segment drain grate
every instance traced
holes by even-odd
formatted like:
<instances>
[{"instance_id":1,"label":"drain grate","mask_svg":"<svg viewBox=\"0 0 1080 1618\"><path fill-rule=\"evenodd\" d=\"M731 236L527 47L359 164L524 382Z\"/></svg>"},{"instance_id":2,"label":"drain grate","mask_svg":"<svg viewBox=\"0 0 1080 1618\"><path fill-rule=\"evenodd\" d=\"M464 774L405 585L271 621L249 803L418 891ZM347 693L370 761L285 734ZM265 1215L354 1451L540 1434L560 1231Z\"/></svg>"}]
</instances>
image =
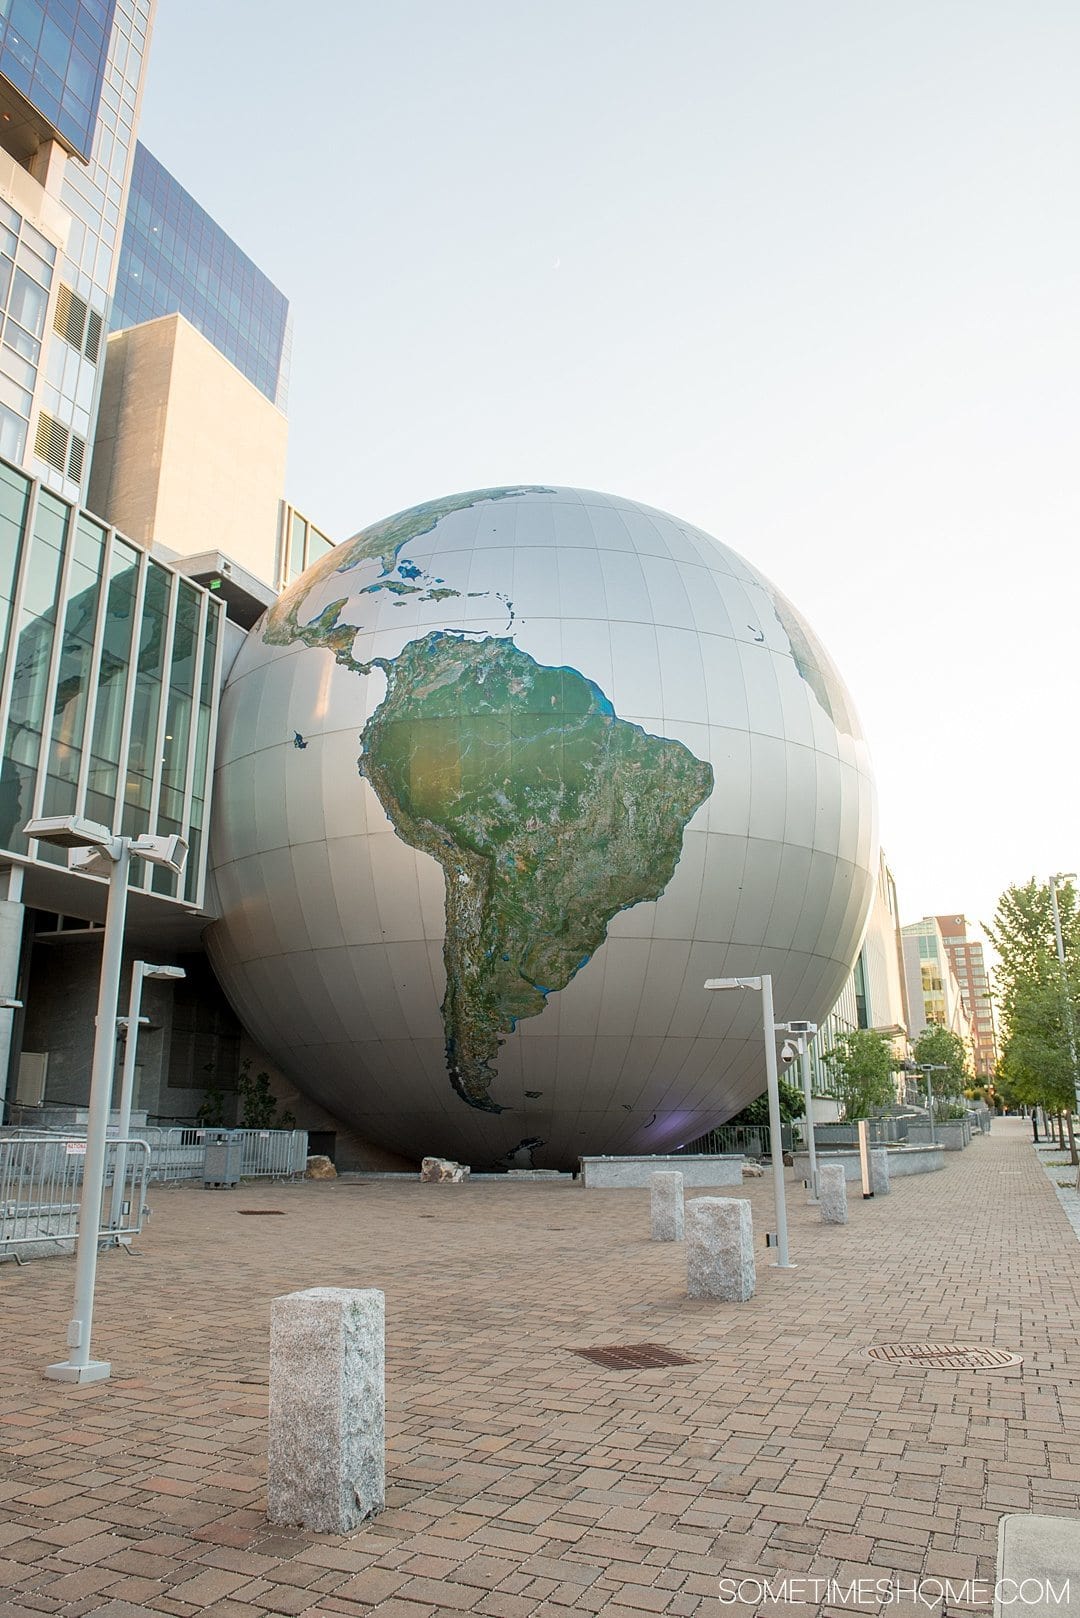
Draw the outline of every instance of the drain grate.
<instances>
[{"instance_id":1,"label":"drain grate","mask_svg":"<svg viewBox=\"0 0 1080 1618\"><path fill-rule=\"evenodd\" d=\"M978 1345L966 1345L951 1343L898 1343L876 1345L868 1348L868 1356L872 1359L888 1363L909 1362L928 1368L964 1370L994 1370L1021 1365L1023 1361L1021 1356L1005 1351Z\"/></svg>"},{"instance_id":2,"label":"drain grate","mask_svg":"<svg viewBox=\"0 0 1080 1618\"><path fill-rule=\"evenodd\" d=\"M284 1216L284 1210L268 1209L240 1209L235 1211L242 1216Z\"/></svg>"},{"instance_id":3,"label":"drain grate","mask_svg":"<svg viewBox=\"0 0 1080 1618\"><path fill-rule=\"evenodd\" d=\"M695 1360L654 1343L639 1343L575 1349L569 1351L606 1368L620 1370L641 1370L693 1364Z\"/></svg>"}]
</instances>

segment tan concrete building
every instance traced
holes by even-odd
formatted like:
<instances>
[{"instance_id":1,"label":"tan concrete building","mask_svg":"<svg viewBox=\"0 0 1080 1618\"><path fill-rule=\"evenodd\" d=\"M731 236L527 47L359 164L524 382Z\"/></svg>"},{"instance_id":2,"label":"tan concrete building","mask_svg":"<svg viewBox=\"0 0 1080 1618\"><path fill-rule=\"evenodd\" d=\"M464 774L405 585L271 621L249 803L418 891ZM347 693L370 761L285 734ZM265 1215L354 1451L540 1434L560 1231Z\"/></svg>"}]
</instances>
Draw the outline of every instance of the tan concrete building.
<instances>
[{"instance_id":1,"label":"tan concrete building","mask_svg":"<svg viewBox=\"0 0 1080 1618\"><path fill-rule=\"evenodd\" d=\"M276 584L281 500L285 481L288 423L283 413L183 317L175 313L114 334L108 340L88 502L141 546L154 547L167 560L219 552L265 584Z\"/></svg>"}]
</instances>

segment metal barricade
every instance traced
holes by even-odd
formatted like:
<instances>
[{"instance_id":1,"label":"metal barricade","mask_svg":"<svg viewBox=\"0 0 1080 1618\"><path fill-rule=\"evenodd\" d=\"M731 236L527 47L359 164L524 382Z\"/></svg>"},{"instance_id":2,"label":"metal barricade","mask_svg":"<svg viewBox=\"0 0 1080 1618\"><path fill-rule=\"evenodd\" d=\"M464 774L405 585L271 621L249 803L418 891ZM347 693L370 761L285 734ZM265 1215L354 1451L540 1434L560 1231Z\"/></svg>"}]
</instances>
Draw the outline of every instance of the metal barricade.
<instances>
[{"instance_id":1,"label":"metal barricade","mask_svg":"<svg viewBox=\"0 0 1080 1618\"><path fill-rule=\"evenodd\" d=\"M238 1132L242 1138L241 1178L263 1177L277 1179L296 1178L306 1172L308 1149L307 1131L256 1130L246 1129Z\"/></svg>"},{"instance_id":2,"label":"metal barricade","mask_svg":"<svg viewBox=\"0 0 1080 1618\"><path fill-rule=\"evenodd\" d=\"M302 1130L229 1129L225 1132L242 1142L240 1178L288 1179L303 1176L306 1170L308 1145L307 1132ZM166 1128L147 1128L144 1133L151 1155L150 1178L156 1182L202 1181L206 1143L222 1131L208 1126L175 1126Z\"/></svg>"},{"instance_id":3,"label":"metal barricade","mask_svg":"<svg viewBox=\"0 0 1080 1618\"><path fill-rule=\"evenodd\" d=\"M144 1133L150 1152L150 1177L154 1182L165 1183L200 1179L202 1174L204 1147L207 1131L200 1127L178 1126L163 1128L147 1128Z\"/></svg>"},{"instance_id":4,"label":"metal barricade","mask_svg":"<svg viewBox=\"0 0 1080 1618\"><path fill-rule=\"evenodd\" d=\"M21 1248L45 1244L73 1244L76 1237L86 1151L86 1137L43 1134L0 1137L0 1255L21 1259ZM105 1185L99 1224L99 1236L119 1240L140 1234L147 1211L146 1198L151 1151L146 1141L132 1140L106 1142Z\"/></svg>"}]
</instances>

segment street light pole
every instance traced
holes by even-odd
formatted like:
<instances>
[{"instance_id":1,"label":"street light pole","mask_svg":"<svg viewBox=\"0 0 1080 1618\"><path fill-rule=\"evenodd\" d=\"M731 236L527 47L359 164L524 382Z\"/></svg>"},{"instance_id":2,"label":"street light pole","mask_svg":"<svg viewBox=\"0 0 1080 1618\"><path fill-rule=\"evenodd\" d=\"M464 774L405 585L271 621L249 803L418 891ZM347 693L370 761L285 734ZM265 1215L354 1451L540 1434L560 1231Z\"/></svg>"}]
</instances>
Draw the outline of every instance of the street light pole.
<instances>
[{"instance_id":1,"label":"street light pole","mask_svg":"<svg viewBox=\"0 0 1080 1618\"><path fill-rule=\"evenodd\" d=\"M932 1085L932 1073L935 1071L950 1072L948 1064L934 1064L924 1063L918 1065L920 1070L926 1074L928 1117L930 1132L931 1144L936 1144L936 1139Z\"/></svg>"},{"instance_id":2,"label":"street light pole","mask_svg":"<svg viewBox=\"0 0 1080 1618\"><path fill-rule=\"evenodd\" d=\"M814 1124L812 1110L812 1088L809 1037L800 1035L798 1042L806 1124L806 1129L809 1163L810 1199L816 1202L818 1198L816 1147Z\"/></svg>"},{"instance_id":3,"label":"street light pole","mask_svg":"<svg viewBox=\"0 0 1080 1618\"><path fill-rule=\"evenodd\" d=\"M775 1208L777 1227L777 1267L792 1268L789 1257L785 1183L783 1167L783 1150L776 1051L776 1029L771 974L750 977L707 980L704 987L709 990L751 989L761 994L770 1126L770 1137Z\"/></svg>"},{"instance_id":4,"label":"street light pole","mask_svg":"<svg viewBox=\"0 0 1080 1618\"><path fill-rule=\"evenodd\" d=\"M1074 1021L1066 967L1066 960L1057 894L1057 886L1060 881L1075 880L1075 873L1058 873L1050 877L1049 887L1056 948L1062 981L1063 1005L1074 1084L1074 1110L1080 1115L1080 1072L1078 1068Z\"/></svg>"},{"instance_id":5,"label":"street light pole","mask_svg":"<svg viewBox=\"0 0 1080 1618\"><path fill-rule=\"evenodd\" d=\"M110 1375L110 1363L89 1359L109 1113L111 1101L116 1045L116 1009L120 980L127 904L130 840L119 838L116 853L112 852L96 1019L87 1126L86 1151L76 1247L76 1269L73 1313L66 1338L71 1352L68 1360L47 1366L45 1375L52 1379L80 1383L104 1379Z\"/></svg>"},{"instance_id":6,"label":"street light pole","mask_svg":"<svg viewBox=\"0 0 1080 1618\"><path fill-rule=\"evenodd\" d=\"M108 1119L112 1095L117 1032L117 1009L126 916L129 868L132 855L180 873L188 852L186 840L176 835L131 837L113 833L108 827L74 816L32 818L23 829L26 837L68 848L68 868L109 878L93 1051L85 1159L77 1229L74 1307L67 1334L70 1358L47 1366L44 1374L50 1379L81 1384L109 1377L110 1363L89 1358L98 1249L104 1185Z\"/></svg>"},{"instance_id":7,"label":"street light pole","mask_svg":"<svg viewBox=\"0 0 1080 1618\"><path fill-rule=\"evenodd\" d=\"M791 1267L788 1250L788 1236L783 1156L782 1125L779 1097L775 1019L771 974L763 974L760 979L761 985L770 1125L772 1166L777 1222L777 1267Z\"/></svg>"},{"instance_id":8,"label":"street light pole","mask_svg":"<svg viewBox=\"0 0 1080 1618\"><path fill-rule=\"evenodd\" d=\"M126 1033L118 1116L118 1141L110 1215L110 1228L117 1231L122 1220L127 1158L126 1144L130 1132L139 1027L144 1020L141 1016L142 985L145 979L181 980L187 975L182 967L158 966L137 960L133 964L128 1014L125 1020Z\"/></svg>"}]
</instances>

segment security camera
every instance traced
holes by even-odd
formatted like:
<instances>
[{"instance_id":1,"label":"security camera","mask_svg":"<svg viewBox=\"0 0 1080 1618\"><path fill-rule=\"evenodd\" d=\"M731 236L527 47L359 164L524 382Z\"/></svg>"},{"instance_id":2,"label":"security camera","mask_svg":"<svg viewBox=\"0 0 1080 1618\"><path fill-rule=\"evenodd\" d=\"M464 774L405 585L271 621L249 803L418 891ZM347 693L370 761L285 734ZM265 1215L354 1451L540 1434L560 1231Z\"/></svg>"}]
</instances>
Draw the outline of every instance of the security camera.
<instances>
[{"instance_id":1,"label":"security camera","mask_svg":"<svg viewBox=\"0 0 1080 1618\"><path fill-rule=\"evenodd\" d=\"M795 1060L799 1053L797 1047L791 1039L785 1041L781 1050L780 1055L781 1062L786 1065L790 1064Z\"/></svg>"}]
</instances>

